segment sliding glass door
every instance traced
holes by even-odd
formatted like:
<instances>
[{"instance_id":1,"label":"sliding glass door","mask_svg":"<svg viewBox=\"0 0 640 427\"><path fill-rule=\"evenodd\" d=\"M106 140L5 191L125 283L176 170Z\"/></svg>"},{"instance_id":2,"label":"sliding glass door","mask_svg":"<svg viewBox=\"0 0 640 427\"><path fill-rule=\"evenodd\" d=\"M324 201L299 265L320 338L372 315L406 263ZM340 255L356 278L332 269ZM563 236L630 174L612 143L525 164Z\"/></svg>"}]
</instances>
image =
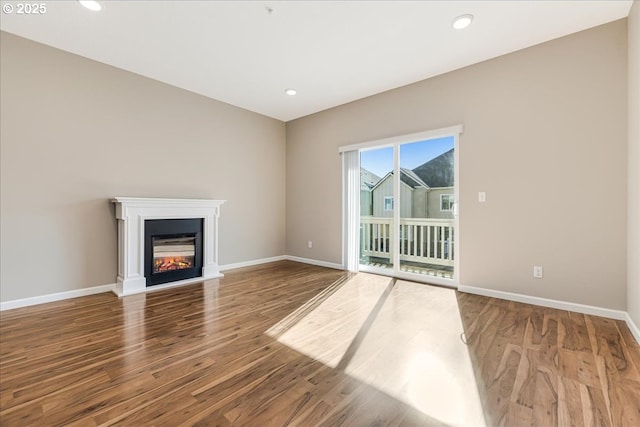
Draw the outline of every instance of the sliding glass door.
<instances>
[{"instance_id":1,"label":"sliding glass door","mask_svg":"<svg viewBox=\"0 0 640 427\"><path fill-rule=\"evenodd\" d=\"M457 201L455 159L457 134L435 138L401 141L385 146L359 149L360 177L359 256L360 270L435 282L450 281L455 278L455 272L457 229L456 225Z\"/></svg>"}]
</instances>

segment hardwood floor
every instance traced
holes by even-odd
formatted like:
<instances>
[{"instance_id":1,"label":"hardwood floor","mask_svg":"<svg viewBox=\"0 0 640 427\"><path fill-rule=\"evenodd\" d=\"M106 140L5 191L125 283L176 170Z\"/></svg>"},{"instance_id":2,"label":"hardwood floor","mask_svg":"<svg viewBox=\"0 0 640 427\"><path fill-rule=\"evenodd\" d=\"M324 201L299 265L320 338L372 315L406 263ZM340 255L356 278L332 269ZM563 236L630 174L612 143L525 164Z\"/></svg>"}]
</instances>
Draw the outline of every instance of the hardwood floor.
<instances>
[{"instance_id":1,"label":"hardwood floor","mask_svg":"<svg viewBox=\"0 0 640 427\"><path fill-rule=\"evenodd\" d=\"M0 425L5 426L353 426L640 426L640 349L623 322L484 297L374 275L349 273L286 261L228 272L223 279L118 299L109 293L2 312L0 331Z\"/></svg>"}]
</instances>

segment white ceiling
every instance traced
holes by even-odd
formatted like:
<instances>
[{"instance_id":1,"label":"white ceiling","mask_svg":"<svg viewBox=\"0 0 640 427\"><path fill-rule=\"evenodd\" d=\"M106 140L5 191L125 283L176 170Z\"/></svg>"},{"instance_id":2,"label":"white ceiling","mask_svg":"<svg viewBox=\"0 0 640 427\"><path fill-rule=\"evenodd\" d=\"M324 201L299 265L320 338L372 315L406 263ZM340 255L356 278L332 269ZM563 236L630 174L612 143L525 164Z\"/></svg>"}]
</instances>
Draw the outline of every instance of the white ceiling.
<instances>
[{"instance_id":1,"label":"white ceiling","mask_svg":"<svg viewBox=\"0 0 640 427\"><path fill-rule=\"evenodd\" d=\"M37 1L46 4L46 14L36 15L0 14L0 28L5 31L284 121L290 120L404 85L627 16L631 7L632 1L272 1L102 1L103 11L91 12L74 1ZM452 30L451 23L456 16L469 13L475 16L472 26L464 30ZM299 93L293 97L284 95L285 88L295 88ZM22 2L1 1L15 6Z\"/></svg>"}]
</instances>

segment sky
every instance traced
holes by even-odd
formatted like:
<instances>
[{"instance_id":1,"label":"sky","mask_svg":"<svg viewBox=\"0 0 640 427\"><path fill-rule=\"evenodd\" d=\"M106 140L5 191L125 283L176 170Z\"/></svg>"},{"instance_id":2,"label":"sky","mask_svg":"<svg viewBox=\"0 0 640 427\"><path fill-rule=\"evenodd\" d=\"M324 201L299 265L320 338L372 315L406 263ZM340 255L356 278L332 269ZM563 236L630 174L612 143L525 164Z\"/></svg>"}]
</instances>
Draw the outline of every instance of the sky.
<instances>
[{"instance_id":1,"label":"sky","mask_svg":"<svg viewBox=\"0 0 640 427\"><path fill-rule=\"evenodd\" d=\"M402 168L413 169L438 156L454 148L454 137L446 137L417 142L404 144L400 145L400 165ZM361 152L361 166L382 178L389 172L393 170L393 147L388 147L379 149L364 151Z\"/></svg>"}]
</instances>

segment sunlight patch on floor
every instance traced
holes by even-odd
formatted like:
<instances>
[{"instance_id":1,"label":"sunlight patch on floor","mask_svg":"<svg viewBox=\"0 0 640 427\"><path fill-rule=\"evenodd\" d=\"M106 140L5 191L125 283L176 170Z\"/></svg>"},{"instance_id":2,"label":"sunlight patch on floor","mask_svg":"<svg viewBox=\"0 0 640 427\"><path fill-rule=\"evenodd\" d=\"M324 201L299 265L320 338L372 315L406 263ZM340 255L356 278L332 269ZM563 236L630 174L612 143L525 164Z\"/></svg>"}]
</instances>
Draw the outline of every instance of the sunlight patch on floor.
<instances>
[{"instance_id":1,"label":"sunlight patch on floor","mask_svg":"<svg viewBox=\"0 0 640 427\"><path fill-rule=\"evenodd\" d=\"M389 278L359 272L312 310L292 323L289 318L286 330L276 324L267 333L286 345L333 368L343 368L347 374L373 387L437 420L452 426L486 426L471 362L467 348L460 338L463 330L454 290L398 280L387 296Z\"/></svg>"},{"instance_id":2,"label":"sunlight patch on floor","mask_svg":"<svg viewBox=\"0 0 640 427\"><path fill-rule=\"evenodd\" d=\"M326 365L335 368L342 359L347 350L367 319L371 311L379 300L391 281L388 277L366 274L357 274L352 277L313 309L300 316L301 312L307 311L304 306L267 330L266 334L276 339L281 343ZM310 301L309 305L313 305L314 301Z\"/></svg>"},{"instance_id":3,"label":"sunlight patch on floor","mask_svg":"<svg viewBox=\"0 0 640 427\"><path fill-rule=\"evenodd\" d=\"M412 406L427 415L450 425L461 426L484 426L485 422L471 362L466 346L459 337L463 331L454 290L398 280L345 372Z\"/></svg>"}]
</instances>

